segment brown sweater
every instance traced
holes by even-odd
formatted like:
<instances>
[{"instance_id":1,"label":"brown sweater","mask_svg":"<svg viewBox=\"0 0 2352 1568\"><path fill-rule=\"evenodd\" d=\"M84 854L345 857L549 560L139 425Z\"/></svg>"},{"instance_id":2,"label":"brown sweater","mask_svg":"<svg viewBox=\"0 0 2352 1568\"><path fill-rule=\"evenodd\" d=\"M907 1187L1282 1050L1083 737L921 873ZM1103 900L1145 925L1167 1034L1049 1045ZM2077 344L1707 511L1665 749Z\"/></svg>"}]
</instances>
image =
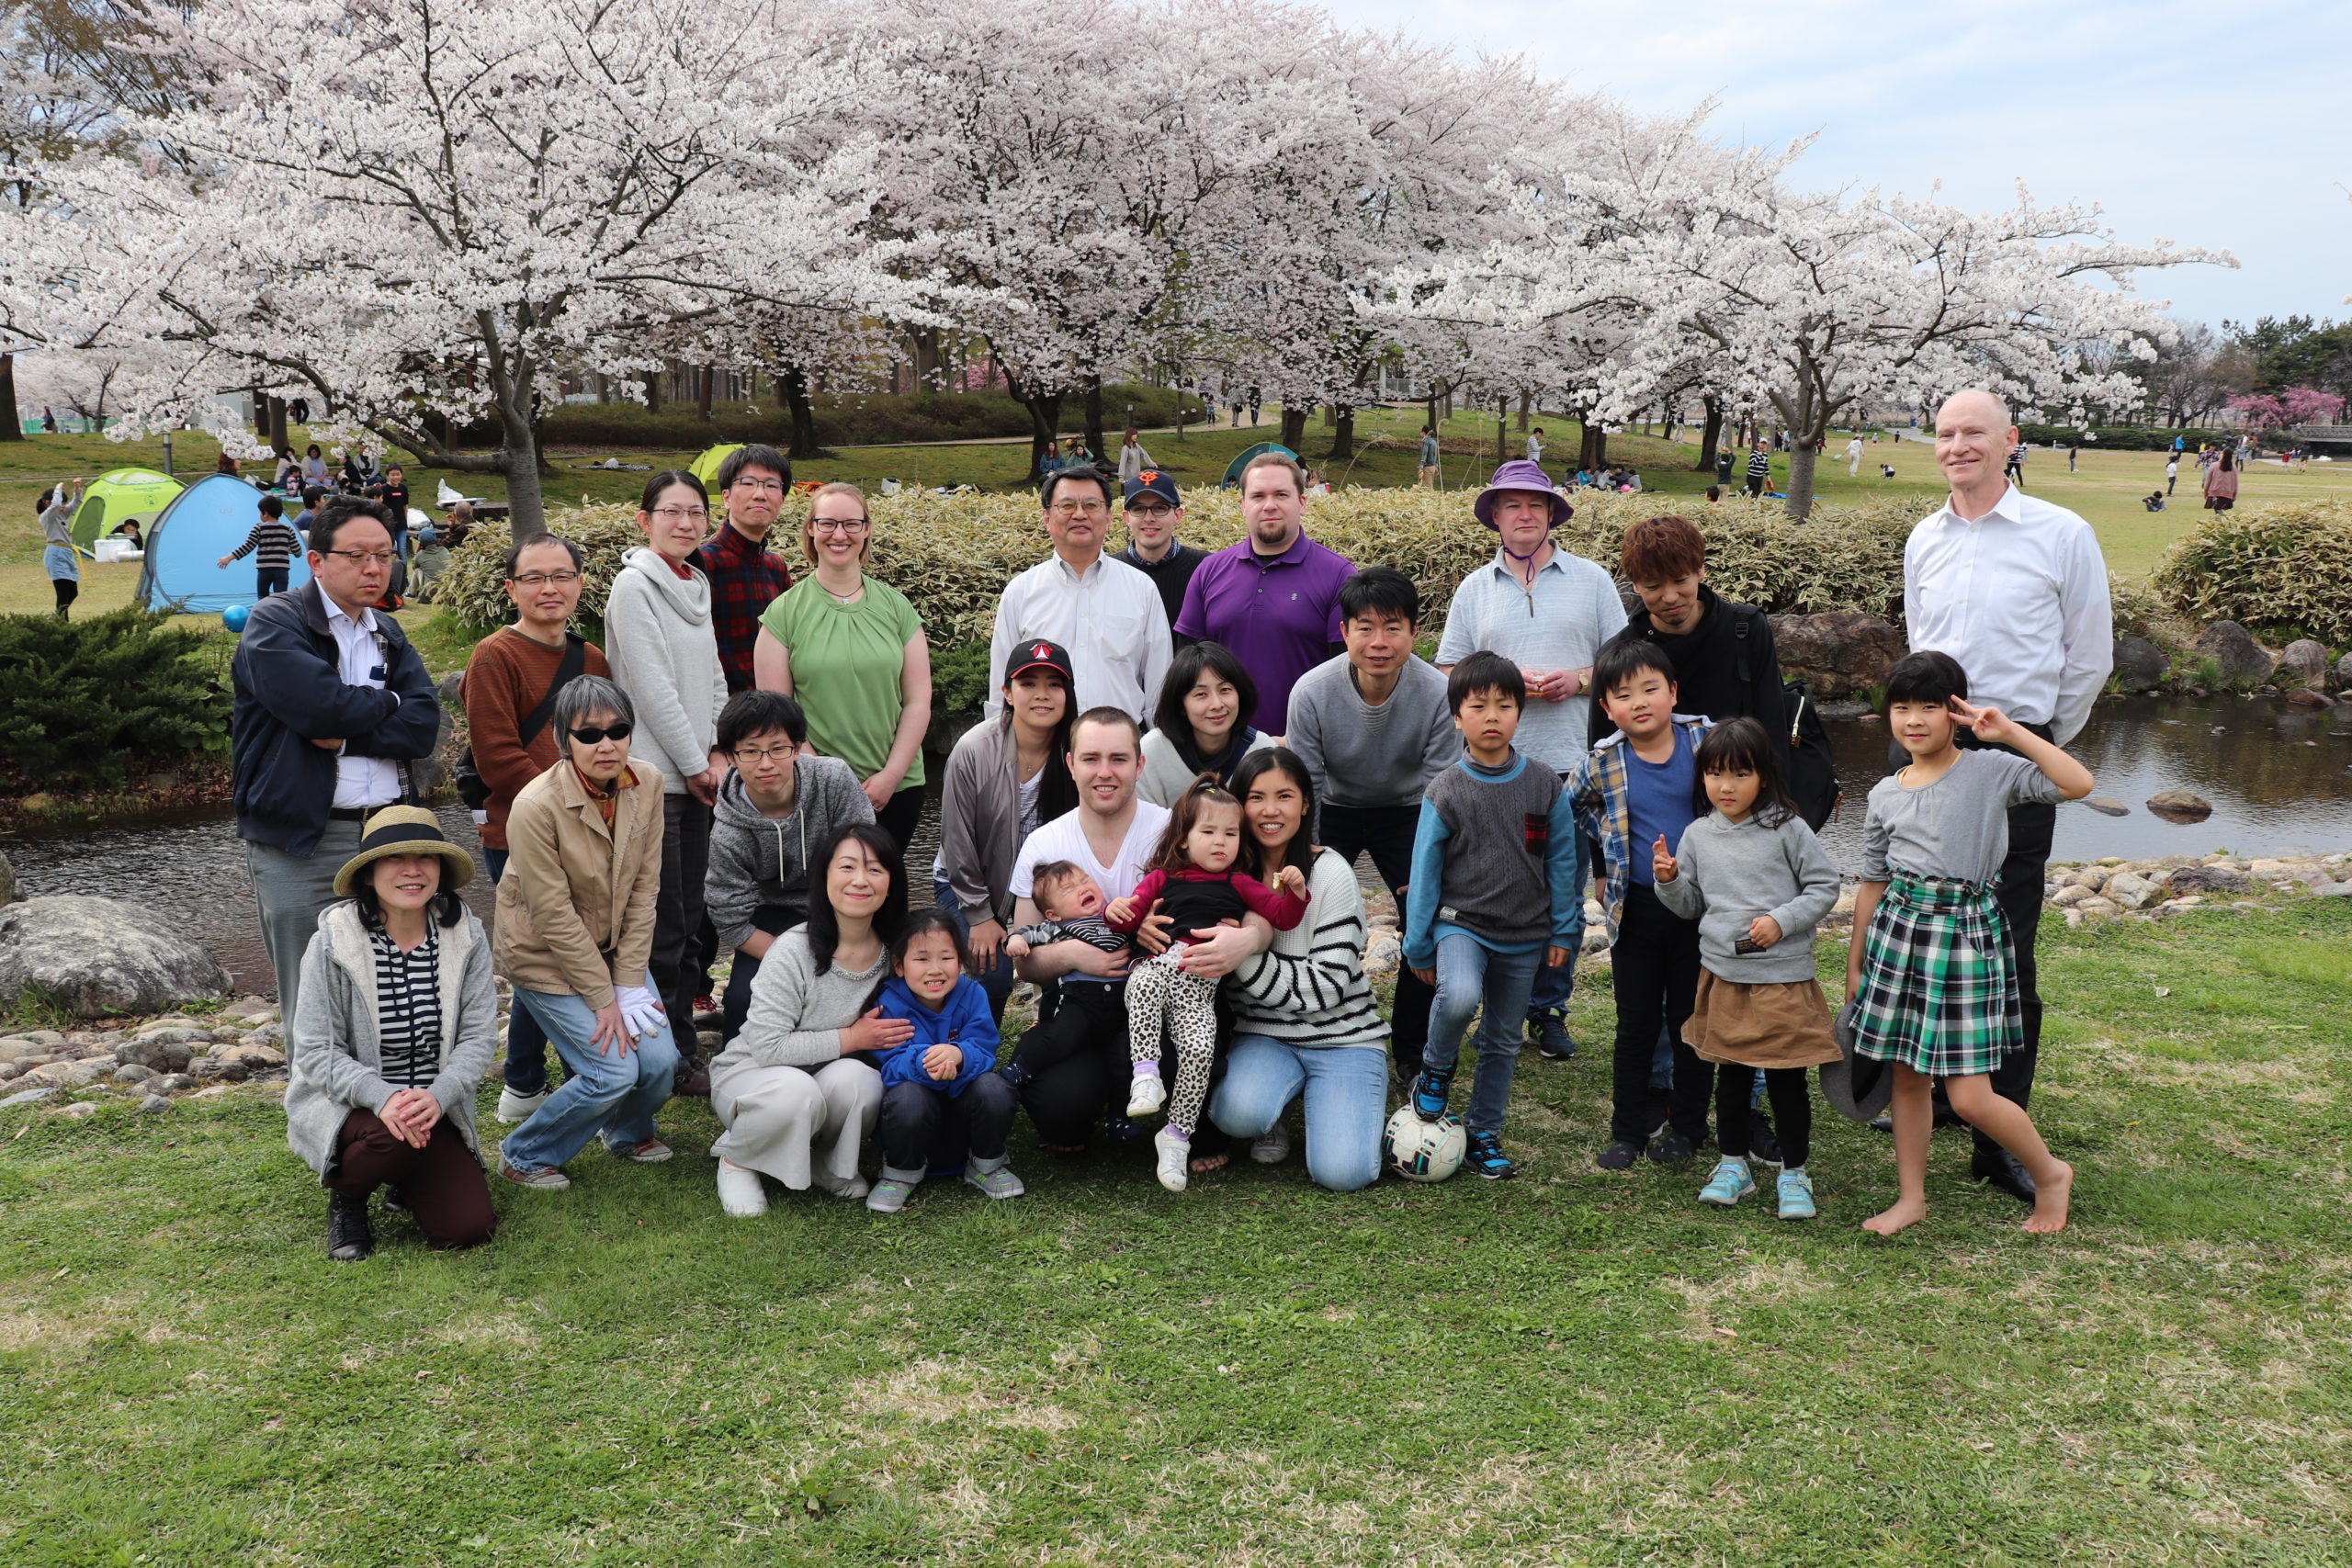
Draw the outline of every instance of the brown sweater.
<instances>
[{"instance_id":1,"label":"brown sweater","mask_svg":"<svg viewBox=\"0 0 2352 1568\"><path fill-rule=\"evenodd\" d=\"M554 764L559 755L558 738L550 720L525 749L517 736L521 721L544 700L561 660L562 649L546 647L508 626L492 634L476 646L462 679L461 691L476 769L491 791L479 837L485 849L507 850L506 826L515 795L529 783ZM585 649L584 673L609 678L610 671L602 650L591 643Z\"/></svg>"}]
</instances>

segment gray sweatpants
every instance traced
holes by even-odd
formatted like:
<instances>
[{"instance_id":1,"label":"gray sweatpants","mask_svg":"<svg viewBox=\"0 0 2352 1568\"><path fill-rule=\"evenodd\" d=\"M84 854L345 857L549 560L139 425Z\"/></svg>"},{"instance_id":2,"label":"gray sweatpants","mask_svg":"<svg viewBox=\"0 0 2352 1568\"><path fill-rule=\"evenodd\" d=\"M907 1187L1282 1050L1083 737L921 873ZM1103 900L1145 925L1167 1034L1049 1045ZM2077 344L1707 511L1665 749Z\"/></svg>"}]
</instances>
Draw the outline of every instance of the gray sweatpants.
<instances>
[{"instance_id":1,"label":"gray sweatpants","mask_svg":"<svg viewBox=\"0 0 2352 1568\"><path fill-rule=\"evenodd\" d=\"M247 841L248 865L266 951L275 972L281 1016L289 1029L297 1010L300 965L323 908L336 900L332 886L337 872L357 851L362 824L331 819L310 858L301 858L270 845Z\"/></svg>"}]
</instances>

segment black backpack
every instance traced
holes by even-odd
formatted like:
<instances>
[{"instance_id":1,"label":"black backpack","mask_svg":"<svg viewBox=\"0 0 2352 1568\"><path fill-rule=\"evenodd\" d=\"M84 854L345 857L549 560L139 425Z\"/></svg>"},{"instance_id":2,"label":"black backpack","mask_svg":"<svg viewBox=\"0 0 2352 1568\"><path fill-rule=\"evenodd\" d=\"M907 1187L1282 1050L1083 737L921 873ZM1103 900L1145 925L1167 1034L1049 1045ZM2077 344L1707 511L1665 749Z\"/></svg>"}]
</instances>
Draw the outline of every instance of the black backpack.
<instances>
[{"instance_id":1,"label":"black backpack","mask_svg":"<svg viewBox=\"0 0 2352 1568\"><path fill-rule=\"evenodd\" d=\"M1843 795L1837 777L1834 750L1806 682L1784 680L1783 688L1789 706L1789 738L1791 767L1786 789L1806 824L1817 831L1838 813ZM1743 691L1750 686L1752 679L1748 655L1749 615L1735 615L1733 625L1736 677Z\"/></svg>"}]
</instances>

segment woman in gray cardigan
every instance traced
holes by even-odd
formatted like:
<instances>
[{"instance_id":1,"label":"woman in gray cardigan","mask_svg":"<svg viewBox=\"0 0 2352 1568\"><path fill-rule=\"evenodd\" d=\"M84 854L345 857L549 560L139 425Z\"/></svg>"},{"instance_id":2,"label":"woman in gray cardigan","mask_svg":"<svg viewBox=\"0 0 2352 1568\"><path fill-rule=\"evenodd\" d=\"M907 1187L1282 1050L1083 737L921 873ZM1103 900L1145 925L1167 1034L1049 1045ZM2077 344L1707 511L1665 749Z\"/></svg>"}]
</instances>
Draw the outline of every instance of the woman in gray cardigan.
<instances>
[{"instance_id":1,"label":"woman in gray cardigan","mask_svg":"<svg viewBox=\"0 0 2352 1568\"><path fill-rule=\"evenodd\" d=\"M329 1193L328 1255L336 1261L362 1261L374 1250L367 1199L378 1186L395 1185L432 1247L462 1249L488 1242L496 1227L475 1132L475 1094L495 1052L496 1004L490 943L455 892L474 874L470 856L447 840L431 811L393 806L365 822L359 851L335 875L334 892L348 900L327 907L304 957L298 1006L288 1034L291 1076L284 1100L289 1145L318 1175Z\"/></svg>"},{"instance_id":2,"label":"woman in gray cardigan","mask_svg":"<svg viewBox=\"0 0 2352 1568\"><path fill-rule=\"evenodd\" d=\"M981 982L999 1023L1013 983L1012 964L1001 949L1014 912L1010 886L1017 849L1039 825L1074 810L1078 795L1069 771L1069 728L1075 716L1070 656L1057 644L1043 640L1021 643L1008 659L1002 681L1003 708L993 721L984 720L960 737L948 761L941 807L941 850L933 869L934 903L963 928L974 978Z\"/></svg>"},{"instance_id":3,"label":"woman in gray cardigan","mask_svg":"<svg viewBox=\"0 0 2352 1568\"><path fill-rule=\"evenodd\" d=\"M880 1074L868 1056L912 1038L910 1023L883 1018L872 999L888 973L888 944L898 932L891 891L904 874L894 840L876 823L861 823L840 827L811 858L823 895L810 899L808 922L786 932L770 946L754 980L745 1026L712 1066L711 1102L727 1133L713 1145L722 1210L735 1217L753 1217L766 1211L763 1174L797 1191L816 1182L835 1196L861 1200L870 1190L859 1168L860 1149L876 1124L882 1099Z\"/></svg>"}]
</instances>

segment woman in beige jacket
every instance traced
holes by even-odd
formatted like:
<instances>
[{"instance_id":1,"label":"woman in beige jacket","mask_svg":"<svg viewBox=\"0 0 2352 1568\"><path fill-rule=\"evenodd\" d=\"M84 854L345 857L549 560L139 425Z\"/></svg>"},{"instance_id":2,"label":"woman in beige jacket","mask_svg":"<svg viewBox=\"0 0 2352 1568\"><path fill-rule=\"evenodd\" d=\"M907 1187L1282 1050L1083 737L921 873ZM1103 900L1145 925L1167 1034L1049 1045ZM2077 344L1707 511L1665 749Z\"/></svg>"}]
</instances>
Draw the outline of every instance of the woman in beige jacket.
<instances>
[{"instance_id":1,"label":"woman in beige jacket","mask_svg":"<svg viewBox=\"0 0 2352 1568\"><path fill-rule=\"evenodd\" d=\"M571 1075L502 1145L501 1176L522 1186L552 1190L571 1184L560 1168L599 1132L614 1155L642 1164L668 1160L673 1152L656 1136L653 1114L670 1097L677 1054L670 1021L646 977L661 878L664 780L658 768L628 762L633 710L628 696L609 680L583 674L560 692L551 722L564 747L560 761L516 795L507 826L509 869L498 886L494 943L498 969L514 986L514 1003L539 1022Z\"/></svg>"}]
</instances>

